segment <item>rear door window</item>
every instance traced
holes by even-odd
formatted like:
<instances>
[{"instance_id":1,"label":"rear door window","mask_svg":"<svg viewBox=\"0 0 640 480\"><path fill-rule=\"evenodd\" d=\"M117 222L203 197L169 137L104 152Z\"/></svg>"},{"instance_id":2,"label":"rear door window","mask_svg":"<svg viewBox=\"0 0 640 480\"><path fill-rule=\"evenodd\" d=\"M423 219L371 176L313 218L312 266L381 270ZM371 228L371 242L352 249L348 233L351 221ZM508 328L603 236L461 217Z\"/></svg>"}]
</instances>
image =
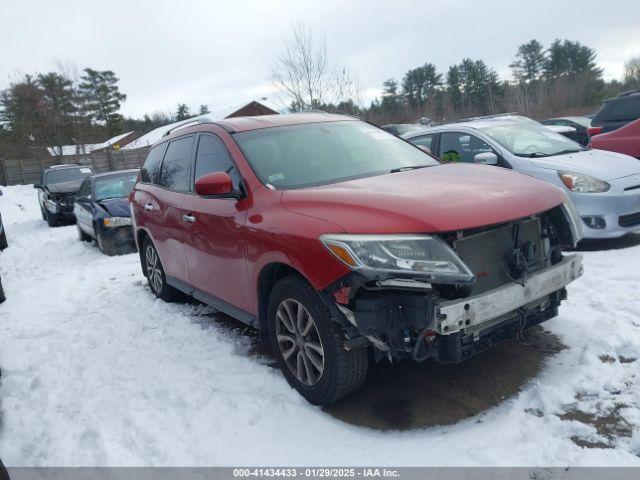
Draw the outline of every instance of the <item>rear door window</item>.
<instances>
[{"instance_id":1,"label":"rear door window","mask_svg":"<svg viewBox=\"0 0 640 480\"><path fill-rule=\"evenodd\" d=\"M193 147L195 136L191 135L170 142L165 153L158 179L158 185L173 191L180 192L188 192L190 189L190 184Z\"/></svg>"},{"instance_id":2,"label":"rear door window","mask_svg":"<svg viewBox=\"0 0 640 480\"><path fill-rule=\"evenodd\" d=\"M146 183L155 183L158 176L159 170L164 152L167 144L162 144L152 148L149 153L140 172L140 181Z\"/></svg>"}]
</instances>

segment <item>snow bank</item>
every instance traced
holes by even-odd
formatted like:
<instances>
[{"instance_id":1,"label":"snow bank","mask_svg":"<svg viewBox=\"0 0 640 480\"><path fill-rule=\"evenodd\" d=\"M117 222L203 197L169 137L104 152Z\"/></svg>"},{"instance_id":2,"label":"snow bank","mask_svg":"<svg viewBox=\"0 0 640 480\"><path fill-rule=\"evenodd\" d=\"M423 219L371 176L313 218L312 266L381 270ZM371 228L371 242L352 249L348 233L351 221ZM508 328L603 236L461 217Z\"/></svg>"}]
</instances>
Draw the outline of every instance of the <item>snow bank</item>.
<instances>
[{"instance_id":1,"label":"snow bank","mask_svg":"<svg viewBox=\"0 0 640 480\"><path fill-rule=\"evenodd\" d=\"M404 432L381 432L349 425L306 403L263 358L250 354L247 337L216 321L208 308L195 305L167 304L154 298L145 285L136 254L117 257L102 256L95 247L77 241L75 226L50 228L40 219L35 190L27 186L5 187L0 206L11 246L0 255L0 270L8 301L0 306L0 456L8 466L265 465L291 464L420 465L640 465L640 389L638 383L640 344L640 246L585 254L585 276L570 287L569 301L562 306L560 317L546 324L569 348L551 357L542 373L519 394L485 413L451 426ZM566 415L576 411L601 415L618 412L630 431L607 439L594 426ZM609 443L612 448L583 448L570 438Z\"/></svg>"}]
</instances>

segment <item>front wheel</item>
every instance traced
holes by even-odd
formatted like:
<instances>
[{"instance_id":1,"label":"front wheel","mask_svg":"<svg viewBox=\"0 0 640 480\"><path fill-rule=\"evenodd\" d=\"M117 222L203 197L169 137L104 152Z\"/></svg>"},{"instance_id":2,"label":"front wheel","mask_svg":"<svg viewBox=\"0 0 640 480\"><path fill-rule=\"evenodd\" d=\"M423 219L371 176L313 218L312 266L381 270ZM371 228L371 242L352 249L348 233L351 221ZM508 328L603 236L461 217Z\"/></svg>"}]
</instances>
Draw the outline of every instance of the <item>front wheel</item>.
<instances>
[{"instance_id":1,"label":"front wheel","mask_svg":"<svg viewBox=\"0 0 640 480\"><path fill-rule=\"evenodd\" d=\"M290 384L294 388L311 403L317 405L326 405L334 403L360 388L366 377L368 366L368 355L366 349L359 349L348 351L344 349L344 335L340 326L332 320L329 312L315 290L301 278L290 276L278 282L271 293L268 310L269 330L271 345L283 373Z\"/></svg>"},{"instance_id":2,"label":"front wheel","mask_svg":"<svg viewBox=\"0 0 640 480\"><path fill-rule=\"evenodd\" d=\"M156 249L152 242L149 238L145 238L143 245L143 254L141 258L143 271L147 279L152 292L155 296L165 301L169 302L178 301L181 297L181 292L171 286L166 282L166 278L160 258Z\"/></svg>"}]
</instances>

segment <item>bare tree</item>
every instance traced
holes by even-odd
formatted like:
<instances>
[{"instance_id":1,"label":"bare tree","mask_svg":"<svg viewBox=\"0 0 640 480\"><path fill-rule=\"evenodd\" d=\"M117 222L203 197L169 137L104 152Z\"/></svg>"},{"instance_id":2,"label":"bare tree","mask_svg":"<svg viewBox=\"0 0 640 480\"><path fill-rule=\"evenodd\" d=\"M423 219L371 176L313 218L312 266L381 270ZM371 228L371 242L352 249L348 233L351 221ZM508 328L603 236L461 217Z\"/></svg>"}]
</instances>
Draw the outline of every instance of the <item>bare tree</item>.
<instances>
[{"instance_id":1,"label":"bare tree","mask_svg":"<svg viewBox=\"0 0 640 480\"><path fill-rule=\"evenodd\" d=\"M624 69L624 82L626 87L633 88L640 88L640 55L625 62Z\"/></svg>"},{"instance_id":2,"label":"bare tree","mask_svg":"<svg viewBox=\"0 0 640 480\"><path fill-rule=\"evenodd\" d=\"M292 100L292 106L294 110L300 110L317 108L321 104L330 87L331 81L327 59L326 44L324 37L318 44L314 39L311 31L303 23L299 22L294 25L292 38L285 42L284 54L277 57L271 71L271 79L279 90L284 91Z\"/></svg>"},{"instance_id":3,"label":"bare tree","mask_svg":"<svg viewBox=\"0 0 640 480\"><path fill-rule=\"evenodd\" d=\"M358 114L362 106L362 90L358 80L347 67L343 66L342 68L336 68L333 73L331 89L337 109L344 113L353 115Z\"/></svg>"}]
</instances>

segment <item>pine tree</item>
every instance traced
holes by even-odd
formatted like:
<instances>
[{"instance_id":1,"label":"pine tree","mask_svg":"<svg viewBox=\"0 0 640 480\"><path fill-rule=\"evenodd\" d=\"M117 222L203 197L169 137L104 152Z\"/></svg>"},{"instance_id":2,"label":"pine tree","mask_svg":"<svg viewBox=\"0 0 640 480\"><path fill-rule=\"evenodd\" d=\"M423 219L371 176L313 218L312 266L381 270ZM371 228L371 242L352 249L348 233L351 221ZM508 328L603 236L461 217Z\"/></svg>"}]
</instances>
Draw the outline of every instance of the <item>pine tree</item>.
<instances>
[{"instance_id":1,"label":"pine tree","mask_svg":"<svg viewBox=\"0 0 640 480\"><path fill-rule=\"evenodd\" d=\"M543 73L545 68L546 59L543 45L535 39L527 43L523 44L518 47L518 52L514 61L510 66L514 77L517 81L530 83L539 79Z\"/></svg>"},{"instance_id":2,"label":"pine tree","mask_svg":"<svg viewBox=\"0 0 640 480\"><path fill-rule=\"evenodd\" d=\"M190 112L189 107L185 104L179 104L177 109L176 116L176 121L181 121L190 118Z\"/></svg>"},{"instance_id":3,"label":"pine tree","mask_svg":"<svg viewBox=\"0 0 640 480\"><path fill-rule=\"evenodd\" d=\"M398 82L394 79L389 79L383 82L383 87L382 98L380 106L383 112L393 114L397 113L401 106L401 97L398 91Z\"/></svg>"},{"instance_id":4,"label":"pine tree","mask_svg":"<svg viewBox=\"0 0 640 480\"><path fill-rule=\"evenodd\" d=\"M199 110L199 115L205 115L210 113L208 106L209 105L203 104L201 104Z\"/></svg>"},{"instance_id":5,"label":"pine tree","mask_svg":"<svg viewBox=\"0 0 640 480\"><path fill-rule=\"evenodd\" d=\"M112 71L98 71L86 67L79 86L79 90L84 100L84 105L86 113L93 121L105 124L110 135L115 135L121 133L122 117L119 113L121 102L126 99L126 95L121 93L117 84L119 80Z\"/></svg>"}]
</instances>

